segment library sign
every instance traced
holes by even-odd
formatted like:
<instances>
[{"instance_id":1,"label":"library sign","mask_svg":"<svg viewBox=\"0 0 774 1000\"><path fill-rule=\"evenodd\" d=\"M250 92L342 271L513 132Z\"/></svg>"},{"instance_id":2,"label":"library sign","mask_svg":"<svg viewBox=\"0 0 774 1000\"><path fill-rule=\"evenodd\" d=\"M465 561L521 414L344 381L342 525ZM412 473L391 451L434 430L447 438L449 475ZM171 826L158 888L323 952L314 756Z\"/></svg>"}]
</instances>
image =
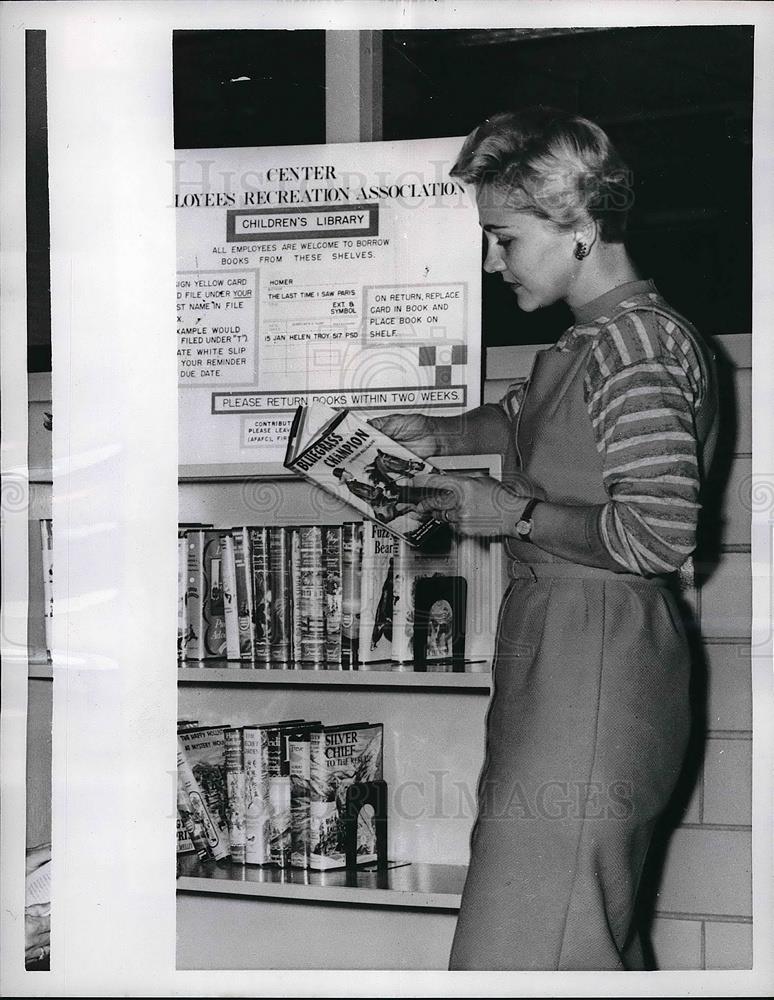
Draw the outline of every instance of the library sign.
<instances>
[{"instance_id":1,"label":"library sign","mask_svg":"<svg viewBox=\"0 0 774 1000\"><path fill-rule=\"evenodd\" d=\"M462 143L461 138L311 146L178 151L174 164L178 267L176 292L181 474L241 474L281 463L293 413L299 403L313 400L375 413L415 409L449 415L480 404L480 237L472 194L447 174Z\"/></svg>"}]
</instances>

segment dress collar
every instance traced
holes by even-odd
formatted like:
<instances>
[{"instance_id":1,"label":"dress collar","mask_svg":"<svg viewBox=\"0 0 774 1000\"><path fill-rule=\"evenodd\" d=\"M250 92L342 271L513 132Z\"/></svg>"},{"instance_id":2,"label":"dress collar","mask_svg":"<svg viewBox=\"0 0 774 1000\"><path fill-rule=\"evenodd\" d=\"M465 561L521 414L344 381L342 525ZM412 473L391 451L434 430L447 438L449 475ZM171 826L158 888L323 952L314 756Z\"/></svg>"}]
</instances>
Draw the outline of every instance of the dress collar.
<instances>
[{"instance_id":1,"label":"dress collar","mask_svg":"<svg viewBox=\"0 0 774 1000\"><path fill-rule=\"evenodd\" d=\"M585 325L603 317L609 317L618 305L628 298L644 294L659 294L653 280L637 280L624 283L583 305L573 310L576 325Z\"/></svg>"}]
</instances>

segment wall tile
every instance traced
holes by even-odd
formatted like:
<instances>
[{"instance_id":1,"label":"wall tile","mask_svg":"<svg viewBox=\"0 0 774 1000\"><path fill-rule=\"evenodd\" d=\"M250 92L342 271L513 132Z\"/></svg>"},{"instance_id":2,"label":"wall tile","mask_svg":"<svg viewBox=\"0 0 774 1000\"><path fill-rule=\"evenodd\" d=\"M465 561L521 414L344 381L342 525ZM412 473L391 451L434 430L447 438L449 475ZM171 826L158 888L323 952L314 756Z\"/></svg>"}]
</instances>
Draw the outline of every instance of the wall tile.
<instances>
[{"instance_id":1,"label":"wall tile","mask_svg":"<svg viewBox=\"0 0 774 1000\"><path fill-rule=\"evenodd\" d=\"M752 969L753 952L752 947L752 924L708 922L705 927L705 968L712 970Z\"/></svg>"},{"instance_id":2,"label":"wall tile","mask_svg":"<svg viewBox=\"0 0 774 1000\"><path fill-rule=\"evenodd\" d=\"M701 591L701 620L702 634L706 637L732 637L749 638L751 630L751 607L752 593L750 556L742 553L725 553L711 576L703 585Z\"/></svg>"},{"instance_id":3,"label":"wall tile","mask_svg":"<svg viewBox=\"0 0 774 1000\"><path fill-rule=\"evenodd\" d=\"M751 753L752 744L750 740L709 739L707 743L704 770L704 798L703 821L707 823L749 825L751 821Z\"/></svg>"},{"instance_id":4,"label":"wall tile","mask_svg":"<svg viewBox=\"0 0 774 1000\"><path fill-rule=\"evenodd\" d=\"M668 847L663 876L655 907L661 913L685 913L751 916L751 836L749 832L685 829L677 829L673 835Z\"/></svg>"},{"instance_id":5,"label":"wall tile","mask_svg":"<svg viewBox=\"0 0 774 1000\"><path fill-rule=\"evenodd\" d=\"M702 968L701 945L701 922L697 921L657 918L653 923L651 931L651 941L658 970L689 970Z\"/></svg>"},{"instance_id":6,"label":"wall tile","mask_svg":"<svg viewBox=\"0 0 774 1000\"><path fill-rule=\"evenodd\" d=\"M709 729L722 730L750 730L752 726L752 697L750 645L743 644L712 644L704 647L707 670L707 725Z\"/></svg>"}]
</instances>

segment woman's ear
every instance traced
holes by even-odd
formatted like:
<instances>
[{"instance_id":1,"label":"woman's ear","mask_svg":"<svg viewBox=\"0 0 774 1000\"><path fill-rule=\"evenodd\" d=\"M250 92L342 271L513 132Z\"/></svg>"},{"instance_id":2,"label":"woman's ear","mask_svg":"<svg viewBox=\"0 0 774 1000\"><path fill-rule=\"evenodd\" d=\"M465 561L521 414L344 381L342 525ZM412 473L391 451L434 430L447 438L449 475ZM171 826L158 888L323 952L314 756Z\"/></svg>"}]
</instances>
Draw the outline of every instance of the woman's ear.
<instances>
[{"instance_id":1,"label":"woman's ear","mask_svg":"<svg viewBox=\"0 0 774 1000\"><path fill-rule=\"evenodd\" d=\"M574 239L576 244L581 243L590 251L597 239L598 235L598 226L596 220L589 219L587 223L582 226L578 226L574 232Z\"/></svg>"}]
</instances>

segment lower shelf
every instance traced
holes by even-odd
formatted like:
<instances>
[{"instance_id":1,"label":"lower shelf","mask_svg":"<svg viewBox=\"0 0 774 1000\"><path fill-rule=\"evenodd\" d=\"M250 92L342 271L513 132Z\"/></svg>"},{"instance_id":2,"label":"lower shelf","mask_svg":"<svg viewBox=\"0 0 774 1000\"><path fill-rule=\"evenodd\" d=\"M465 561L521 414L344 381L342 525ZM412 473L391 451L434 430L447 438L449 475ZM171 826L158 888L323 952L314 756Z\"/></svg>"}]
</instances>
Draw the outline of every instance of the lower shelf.
<instances>
[{"instance_id":1,"label":"lower shelf","mask_svg":"<svg viewBox=\"0 0 774 1000\"><path fill-rule=\"evenodd\" d=\"M465 866L415 863L382 871L350 870L314 871L233 865L229 863L201 862L191 853L180 858L180 874L177 880L177 892L265 897L356 905L458 910L466 872Z\"/></svg>"}]
</instances>

